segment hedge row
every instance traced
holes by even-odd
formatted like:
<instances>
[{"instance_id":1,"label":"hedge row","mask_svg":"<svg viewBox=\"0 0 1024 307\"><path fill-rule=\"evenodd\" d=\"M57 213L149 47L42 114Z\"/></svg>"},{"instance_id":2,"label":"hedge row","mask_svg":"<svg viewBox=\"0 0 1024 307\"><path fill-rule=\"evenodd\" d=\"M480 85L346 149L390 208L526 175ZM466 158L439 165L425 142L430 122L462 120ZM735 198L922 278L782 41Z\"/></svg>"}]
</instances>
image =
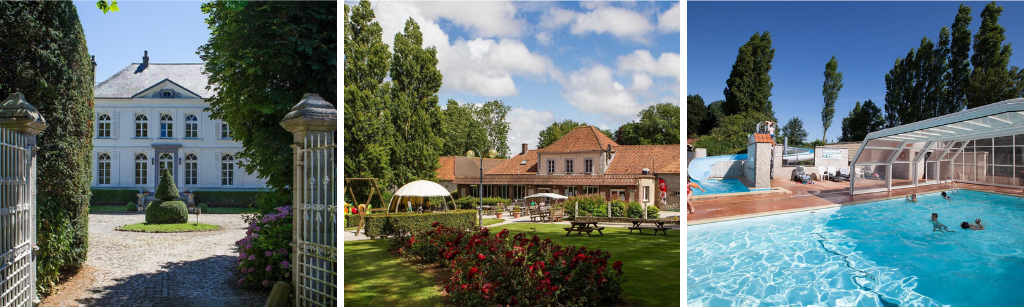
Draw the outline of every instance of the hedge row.
<instances>
[{"instance_id":1,"label":"hedge row","mask_svg":"<svg viewBox=\"0 0 1024 307\"><path fill-rule=\"evenodd\" d=\"M204 203L211 207L246 207L255 203L258 196L269 192L249 191L192 191L195 203Z\"/></svg>"},{"instance_id":2,"label":"hedge row","mask_svg":"<svg viewBox=\"0 0 1024 307\"><path fill-rule=\"evenodd\" d=\"M365 234L373 239L405 233L418 233L428 231L434 228L430 225L437 222L457 228L469 229L474 227L477 220L477 211L461 210L444 213L431 213L419 214L415 213L377 214L369 214L365 216Z\"/></svg>"},{"instance_id":3,"label":"hedge row","mask_svg":"<svg viewBox=\"0 0 1024 307\"><path fill-rule=\"evenodd\" d=\"M581 196L571 197L562 204L567 216L576 216L575 212L578 202L579 216L600 216L607 217L610 204L612 217L643 218L644 209L641 204L634 202L625 203L620 200L613 200L609 202L605 202L604 198L599 195L583 195ZM660 212L656 206L649 206L647 209L648 218L659 218Z\"/></svg>"},{"instance_id":4,"label":"hedge row","mask_svg":"<svg viewBox=\"0 0 1024 307\"><path fill-rule=\"evenodd\" d=\"M476 209L480 204L480 198L465 196L454 201L458 206L459 209ZM509 199L507 199L496 197L483 198L483 205L488 206L496 206L500 203L508 206L513 202Z\"/></svg>"},{"instance_id":5,"label":"hedge row","mask_svg":"<svg viewBox=\"0 0 1024 307\"><path fill-rule=\"evenodd\" d=\"M137 196L138 190L127 190L121 189L117 190L97 189L92 189L92 195L90 199L90 206L124 206L131 202L139 201Z\"/></svg>"}]
</instances>

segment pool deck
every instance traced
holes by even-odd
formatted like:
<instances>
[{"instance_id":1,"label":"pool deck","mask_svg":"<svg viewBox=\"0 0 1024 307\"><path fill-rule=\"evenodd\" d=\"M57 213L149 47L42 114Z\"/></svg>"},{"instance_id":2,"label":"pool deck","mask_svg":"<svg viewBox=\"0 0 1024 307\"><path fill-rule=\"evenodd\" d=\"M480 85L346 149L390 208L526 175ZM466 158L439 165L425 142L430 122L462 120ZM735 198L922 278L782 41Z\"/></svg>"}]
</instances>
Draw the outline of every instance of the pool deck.
<instances>
[{"instance_id":1,"label":"pool deck","mask_svg":"<svg viewBox=\"0 0 1024 307\"><path fill-rule=\"evenodd\" d=\"M887 199L904 197L913 193L921 194L946 190L945 185L931 185L914 188L907 188L884 192L853 195L849 195L849 182L838 182L820 181L813 185L806 185L788 181L772 181L772 188L782 187L792 193L786 194L742 196L692 201L696 212L687 216L687 225L692 225L746 218L820 209L829 208ZM961 183L957 183L958 188L1020 196L1024 195L1020 189ZM956 198L955 193L950 197Z\"/></svg>"}]
</instances>

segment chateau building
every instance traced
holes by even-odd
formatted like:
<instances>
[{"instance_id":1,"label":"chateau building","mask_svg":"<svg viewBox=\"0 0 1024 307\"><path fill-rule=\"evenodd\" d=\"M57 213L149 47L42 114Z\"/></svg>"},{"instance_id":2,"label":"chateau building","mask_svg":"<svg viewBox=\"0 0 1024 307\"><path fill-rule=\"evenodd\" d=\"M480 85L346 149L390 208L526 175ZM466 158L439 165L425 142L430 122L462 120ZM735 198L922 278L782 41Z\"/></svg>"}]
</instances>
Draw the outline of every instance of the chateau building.
<instances>
[{"instance_id":1,"label":"chateau building","mask_svg":"<svg viewBox=\"0 0 1024 307\"><path fill-rule=\"evenodd\" d=\"M265 180L257 178L257 174L248 174L239 167L237 153L242 150L242 145L232 139L232 127L221 121L211 119L206 100L215 93L207 88L208 76L203 72L204 64L199 63L177 64L150 63L147 51L141 63L133 63L94 87L95 103L95 119L93 139L93 188L106 189L134 189L154 192L163 169L171 169L176 185L182 190L257 190L265 187Z\"/></svg>"},{"instance_id":2,"label":"chateau building","mask_svg":"<svg viewBox=\"0 0 1024 307\"><path fill-rule=\"evenodd\" d=\"M598 194L609 200L616 199L657 207L663 210L678 210L680 202L680 145L619 145L592 126L580 126L569 132L560 139L544 148L531 150L526 143L519 154L488 169L486 163L483 181L485 198L493 196L518 200L535 193L556 193L567 196ZM477 196L480 179L477 163L474 172L451 172L445 157L441 157L442 167L438 172L442 180L452 177L451 183L457 186L459 196Z\"/></svg>"}]
</instances>

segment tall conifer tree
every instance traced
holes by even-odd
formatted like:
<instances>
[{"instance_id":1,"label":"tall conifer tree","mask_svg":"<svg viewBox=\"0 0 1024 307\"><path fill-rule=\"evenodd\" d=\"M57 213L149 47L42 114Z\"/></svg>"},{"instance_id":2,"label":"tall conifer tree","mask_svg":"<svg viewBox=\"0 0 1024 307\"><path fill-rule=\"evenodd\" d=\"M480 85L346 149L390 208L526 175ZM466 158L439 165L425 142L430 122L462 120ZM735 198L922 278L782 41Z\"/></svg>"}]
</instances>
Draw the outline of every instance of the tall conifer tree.
<instances>
[{"instance_id":1,"label":"tall conifer tree","mask_svg":"<svg viewBox=\"0 0 1024 307\"><path fill-rule=\"evenodd\" d=\"M822 111L823 136L822 140L827 140L827 129L831 126L835 113L835 106L839 93L843 86L842 76L842 72L838 71L838 63L834 54L830 61L826 63L826 68L824 73L825 79L822 94L824 98L824 105Z\"/></svg>"},{"instance_id":2,"label":"tall conifer tree","mask_svg":"<svg viewBox=\"0 0 1024 307\"><path fill-rule=\"evenodd\" d=\"M766 31L762 33L755 33L748 42L741 46L724 90L725 102L723 109L726 116L751 111L768 114L774 117L770 98L773 85L769 73L772 67L771 63L773 59L775 50L771 45L770 33Z\"/></svg>"}]
</instances>

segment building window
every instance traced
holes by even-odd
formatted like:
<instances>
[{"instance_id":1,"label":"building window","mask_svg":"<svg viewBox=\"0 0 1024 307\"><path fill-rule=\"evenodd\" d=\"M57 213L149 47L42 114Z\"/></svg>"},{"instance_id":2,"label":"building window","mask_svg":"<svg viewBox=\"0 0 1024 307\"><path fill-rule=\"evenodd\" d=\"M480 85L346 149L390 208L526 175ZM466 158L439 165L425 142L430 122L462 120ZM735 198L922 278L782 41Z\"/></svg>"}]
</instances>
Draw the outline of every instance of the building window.
<instances>
[{"instance_id":1,"label":"building window","mask_svg":"<svg viewBox=\"0 0 1024 307\"><path fill-rule=\"evenodd\" d=\"M235 161L233 156L229 154L222 155L222 161L221 165L222 169L222 185L229 186L234 185L234 171Z\"/></svg>"},{"instance_id":2,"label":"building window","mask_svg":"<svg viewBox=\"0 0 1024 307\"><path fill-rule=\"evenodd\" d=\"M614 199L618 199L622 201L626 201L625 193L625 189L612 189L614 190L610 190L610 198L614 200Z\"/></svg>"},{"instance_id":3,"label":"building window","mask_svg":"<svg viewBox=\"0 0 1024 307\"><path fill-rule=\"evenodd\" d=\"M516 186L512 186L512 199L523 199L526 195L526 190L524 185L514 185Z\"/></svg>"},{"instance_id":4,"label":"building window","mask_svg":"<svg viewBox=\"0 0 1024 307\"><path fill-rule=\"evenodd\" d=\"M197 185L198 171L198 161L197 157L193 154L188 154L185 158L185 185Z\"/></svg>"},{"instance_id":5,"label":"building window","mask_svg":"<svg viewBox=\"0 0 1024 307\"><path fill-rule=\"evenodd\" d=\"M185 138L198 138L198 120L196 116L192 115L188 115L185 120Z\"/></svg>"},{"instance_id":6,"label":"building window","mask_svg":"<svg viewBox=\"0 0 1024 307\"><path fill-rule=\"evenodd\" d=\"M171 170L173 175L173 158L171 154L165 153L159 156L159 162L158 167L159 165L158 171L159 171L158 175L162 175L164 170Z\"/></svg>"},{"instance_id":7,"label":"building window","mask_svg":"<svg viewBox=\"0 0 1024 307\"><path fill-rule=\"evenodd\" d=\"M160 122L161 128L161 138L173 138L173 116L165 114L161 116Z\"/></svg>"},{"instance_id":8,"label":"building window","mask_svg":"<svg viewBox=\"0 0 1024 307\"><path fill-rule=\"evenodd\" d=\"M221 126L221 139L230 139L234 136L233 135L230 128L228 124L222 121Z\"/></svg>"},{"instance_id":9,"label":"building window","mask_svg":"<svg viewBox=\"0 0 1024 307\"><path fill-rule=\"evenodd\" d=\"M149 162L147 156L144 154L137 154L135 157L135 185L148 185L148 166Z\"/></svg>"},{"instance_id":10,"label":"building window","mask_svg":"<svg viewBox=\"0 0 1024 307\"><path fill-rule=\"evenodd\" d=\"M565 192L565 196L570 196L568 197L576 196L577 194L577 187L573 186L568 186L570 187L566 187Z\"/></svg>"},{"instance_id":11,"label":"building window","mask_svg":"<svg viewBox=\"0 0 1024 307\"><path fill-rule=\"evenodd\" d=\"M555 172L555 162L553 159L549 159L548 161L547 159L547 170L548 174L551 174Z\"/></svg>"},{"instance_id":12,"label":"building window","mask_svg":"<svg viewBox=\"0 0 1024 307\"><path fill-rule=\"evenodd\" d=\"M97 122L98 122L97 127L97 138L111 138L111 117L106 114L99 114Z\"/></svg>"},{"instance_id":13,"label":"building window","mask_svg":"<svg viewBox=\"0 0 1024 307\"><path fill-rule=\"evenodd\" d=\"M470 189L469 194L472 197L479 197L479 189L478 185L470 185L469 188Z\"/></svg>"},{"instance_id":14,"label":"building window","mask_svg":"<svg viewBox=\"0 0 1024 307\"><path fill-rule=\"evenodd\" d=\"M570 159L566 159L565 162L565 174L570 174L574 173L574 160Z\"/></svg>"},{"instance_id":15,"label":"building window","mask_svg":"<svg viewBox=\"0 0 1024 307\"><path fill-rule=\"evenodd\" d=\"M142 138L149 137L149 118L144 114L135 115L135 137Z\"/></svg>"},{"instance_id":16,"label":"building window","mask_svg":"<svg viewBox=\"0 0 1024 307\"><path fill-rule=\"evenodd\" d=\"M643 201L645 202L649 201L650 197L650 187L646 186L645 186L643 188Z\"/></svg>"},{"instance_id":17,"label":"building window","mask_svg":"<svg viewBox=\"0 0 1024 307\"><path fill-rule=\"evenodd\" d=\"M509 186L505 185L496 185L498 186L494 186L495 192L494 192L496 197L503 198L507 199L509 196Z\"/></svg>"},{"instance_id":18,"label":"building window","mask_svg":"<svg viewBox=\"0 0 1024 307\"><path fill-rule=\"evenodd\" d=\"M589 159L589 158L584 160L584 168L585 166L584 172L590 174L588 173L593 173L593 159Z\"/></svg>"},{"instance_id":19,"label":"building window","mask_svg":"<svg viewBox=\"0 0 1024 307\"><path fill-rule=\"evenodd\" d=\"M598 192L598 187L596 186L583 186L582 189L582 194L584 195L593 194L597 194Z\"/></svg>"},{"instance_id":20,"label":"building window","mask_svg":"<svg viewBox=\"0 0 1024 307\"><path fill-rule=\"evenodd\" d=\"M111 176L111 158L108 154L104 153L99 155L98 160L98 167L97 172L98 184L105 185L110 184Z\"/></svg>"}]
</instances>

